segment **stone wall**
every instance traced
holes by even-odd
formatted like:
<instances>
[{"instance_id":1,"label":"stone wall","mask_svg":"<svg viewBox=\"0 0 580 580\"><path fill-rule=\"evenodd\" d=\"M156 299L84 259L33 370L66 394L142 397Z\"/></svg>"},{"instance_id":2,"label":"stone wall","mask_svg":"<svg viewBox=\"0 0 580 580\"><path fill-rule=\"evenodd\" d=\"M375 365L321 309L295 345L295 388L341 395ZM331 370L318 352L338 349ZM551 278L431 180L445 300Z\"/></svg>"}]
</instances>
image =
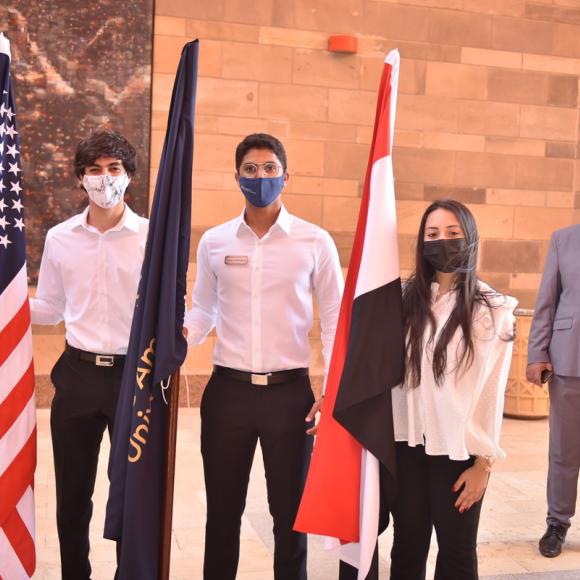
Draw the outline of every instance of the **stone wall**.
<instances>
[{"instance_id":1,"label":"stone wall","mask_svg":"<svg viewBox=\"0 0 580 580\"><path fill-rule=\"evenodd\" d=\"M65 0L9 0L0 6L0 28L11 42L11 73L16 102L22 162L22 183L24 190L28 272L31 282L35 284L46 233L49 228L81 211L86 206L86 194L80 189L72 168L72 159L77 143L98 127L112 127L126 135L137 149L139 170L126 195L135 211L143 215L147 213L150 124L150 107L153 13L153 0L125 0L113 7L101 2L90 3L81 11L76 3Z\"/></svg>"},{"instance_id":2,"label":"stone wall","mask_svg":"<svg viewBox=\"0 0 580 580\"><path fill-rule=\"evenodd\" d=\"M287 145L291 180L284 198L289 210L328 229L337 243L344 269L348 265L374 118L377 85L386 51L398 47L402 58L394 154L398 218L403 276L412 268L413 245L421 214L432 199L451 197L468 203L476 216L481 234L480 275L494 286L519 298L522 307L533 307L551 231L580 221L580 170L578 139L578 81L580 74L580 0L257 0L251 4L237 0L157 0L155 7L151 156L151 188L155 180L176 66L183 43L197 37L201 42L194 171L193 220L190 283L195 278L195 248L203 230L237 215L244 204L233 178L235 145L249 132L266 131L278 136ZM203 346L190 350L185 370L195 380L194 399L210 366L212 337ZM357 55L329 54L327 44L330 34L353 34L359 39ZM314 371L321 372L317 324L312 333Z\"/></svg>"},{"instance_id":3,"label":"stone wall","mask_svg":"<svg viewBox=\"0 0 580 580\"><path fill-rule=\"evenodd\" d=\"M175 69L182 45L189 39L200 38L200 66L194 175L191 279L195 276L195 246L203 230L239 214L243 201L233 178L235 146L247 132L266 131L278 136L287 146L291 179L284 201L291 211L328 229L337 243L343 267L348 265L374 118L377 87L386 51L398 47L402 58L394 153L398 219L403 276L412 268L414 242L420 216L432 199L451 197L467 203L477 218L481 236L480 276L501 290L517 296L522 307L533 307L551 231L580 221L580 165L578 159L578 81L580 73L580 0L465 0L259 0L250 6L239 0L160 0L156 1L153 83L152 173L155 178ZM360 50L354 56L327 52L328 36L343 33L357 36ZM190 372L208 371L212 342L189 353ZM316 328L313 334L313 352L318 353ZM320 369L319 355L313 365Z\"/></svg>"},{"instance_id":4,"label":"stone wall","mask_svg":"<svg viewBox=\"0 0 580 580\"><path fill-rule=\"evenodd\" d=\"M35 284L46 233L49 228L81 211L86 204L86 194L80 190L72 168L72 159L77 143L96 128L108 126L120 131L128 137L137 149L139 170L127 193L127 198L134 210L145 216L148 210L152 47L153 37L153 0L125 0L119 3L94 2L81 4L65 0L9 0L0 4L0 29L11 42L11 73L15 95L21 152L28 272L31 283ZM62 351L64 341L62 324L54 328L33 326L34 358L39 406L46 406L53 396L48 373Z\"/></svg>"}]
</instances>

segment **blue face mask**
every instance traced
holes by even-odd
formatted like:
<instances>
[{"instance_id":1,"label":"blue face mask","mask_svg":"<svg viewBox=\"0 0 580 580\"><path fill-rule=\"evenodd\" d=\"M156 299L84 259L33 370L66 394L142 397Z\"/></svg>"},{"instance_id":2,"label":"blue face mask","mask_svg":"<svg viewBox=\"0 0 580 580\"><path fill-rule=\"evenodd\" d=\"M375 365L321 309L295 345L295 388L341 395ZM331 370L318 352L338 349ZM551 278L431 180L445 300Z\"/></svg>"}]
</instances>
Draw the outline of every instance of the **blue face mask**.
<instances>
[{"instance_id":1,"label":"blue face mask","mask_svg":"<svg viewBox=\"0 0 580 580\"><path fill-rule=\"evenodd\" d=\"M253 205L257 207L265 207L270 205L280 194L285 184L284 175L271 178L251 178L239 177L239 186L246 199Z\"/></svg>"}]
</instances>

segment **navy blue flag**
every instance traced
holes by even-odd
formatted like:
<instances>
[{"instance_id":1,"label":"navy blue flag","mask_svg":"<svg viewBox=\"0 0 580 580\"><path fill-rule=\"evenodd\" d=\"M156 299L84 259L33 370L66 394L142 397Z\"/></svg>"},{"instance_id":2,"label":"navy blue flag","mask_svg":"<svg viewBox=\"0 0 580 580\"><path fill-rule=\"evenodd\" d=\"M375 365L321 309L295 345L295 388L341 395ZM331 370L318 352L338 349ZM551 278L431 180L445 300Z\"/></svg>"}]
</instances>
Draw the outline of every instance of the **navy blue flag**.
<instances>
[{"instance_id":1,"label":"navy blue flag","mask_svg":"<svg viewBox=\"0 0 580 580\"><path fill-rule=\"evenodd\" d=\"M162 521L163 476L167 452L166 446L169 409L166 403L163 390L172 374L179 369L185 358L187 347L182 331L185 310L186 276L189 258L194 124L198 53L198 40L184 45L172 95L168 124L156 185L147 241L115 423L109 465L110 488L106 514L104 537L122 542L118 574L118 580L158 580L159 574Z\"/></svg>"}]
</instances>

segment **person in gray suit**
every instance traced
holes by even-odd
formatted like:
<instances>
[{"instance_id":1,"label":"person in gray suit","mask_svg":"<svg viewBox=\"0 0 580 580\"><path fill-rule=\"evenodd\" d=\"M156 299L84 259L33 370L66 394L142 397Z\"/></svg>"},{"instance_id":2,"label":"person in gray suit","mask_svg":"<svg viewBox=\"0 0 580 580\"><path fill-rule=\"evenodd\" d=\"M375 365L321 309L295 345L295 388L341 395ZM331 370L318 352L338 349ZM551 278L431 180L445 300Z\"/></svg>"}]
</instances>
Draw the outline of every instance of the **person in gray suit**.
<instances>
[{"instance_id":1,"label":"person in gray suit","mask_svg":"<svg viewBox=\"0 0 580 580\"><path fill-rule=\"evenodd\" d=\"M549 381L550 408L549 465L547 487L547 529L539 543L539 552L546 557L557 557L560 553L575 509L580 465L580 248L580 225L575 225L553 233L537 299L529 339L528 354L527 379L538 385Z\"/></svg>"}]
</instances>

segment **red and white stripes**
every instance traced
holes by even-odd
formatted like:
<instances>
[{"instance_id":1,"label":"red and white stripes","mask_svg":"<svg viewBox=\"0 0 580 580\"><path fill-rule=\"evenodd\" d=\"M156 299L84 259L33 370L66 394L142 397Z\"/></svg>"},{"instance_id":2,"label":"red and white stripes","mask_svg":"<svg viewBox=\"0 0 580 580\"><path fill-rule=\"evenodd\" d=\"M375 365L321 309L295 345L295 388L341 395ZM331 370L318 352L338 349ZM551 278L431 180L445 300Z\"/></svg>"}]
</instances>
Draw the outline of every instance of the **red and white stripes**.
<instances>
[{"instance_id":1,"label":"red and white stripes","mask_svg":"<svg viewBox=\"0 0 580 580\"><path fill-rule=\"evenodd\" d=\"M36 464L36 424L34 386L34 373L32 357L32 341L26 270L25 264L0 296L0 580L18 580L30 578L35 569L33 477Z\"/></svg>"}]
</instances>

